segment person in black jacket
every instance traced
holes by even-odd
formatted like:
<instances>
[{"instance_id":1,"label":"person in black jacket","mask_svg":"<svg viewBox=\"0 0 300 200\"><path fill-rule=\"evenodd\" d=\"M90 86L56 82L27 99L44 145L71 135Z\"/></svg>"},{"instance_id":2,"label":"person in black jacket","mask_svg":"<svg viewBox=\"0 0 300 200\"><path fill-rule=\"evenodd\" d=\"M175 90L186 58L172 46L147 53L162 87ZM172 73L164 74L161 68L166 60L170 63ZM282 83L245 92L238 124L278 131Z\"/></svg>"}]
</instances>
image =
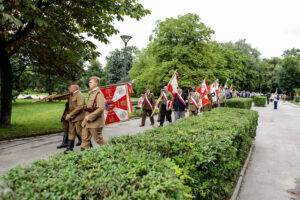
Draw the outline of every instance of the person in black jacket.
<instances>
[{"instance_id":1,"label":"person in black jacket","mask_svg":"<svg viewBox=\"0 0 300 200\"><path fill-rule=\"evenodd\" d=\"M179 86L178 89L178 93L175 94L173 106L175 113L175 121L181 118L184 118L185 116L185 112L187 112L188 106L188 101L187 94L182 92L182 90Z\"/></svg>"}]
</instances>

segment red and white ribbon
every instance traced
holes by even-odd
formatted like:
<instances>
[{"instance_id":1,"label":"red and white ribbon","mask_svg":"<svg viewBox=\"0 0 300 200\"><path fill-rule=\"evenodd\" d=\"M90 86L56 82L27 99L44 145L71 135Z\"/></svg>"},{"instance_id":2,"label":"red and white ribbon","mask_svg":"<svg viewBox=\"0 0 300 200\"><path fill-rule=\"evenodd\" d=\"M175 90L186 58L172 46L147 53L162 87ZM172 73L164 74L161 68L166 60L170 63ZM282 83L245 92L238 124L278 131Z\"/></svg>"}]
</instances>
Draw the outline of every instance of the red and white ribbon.
<instances>
[{"instance_id":1,"label":"red and white ribbon","mask_svg":"<svg viewBox=\"0 0 300 200\"><path fill-rule=\"evenodd\" d=\"M143 95L145 96L145 100L148 105L151 109L153 112L153 108L148 98L147 99L147 94Z\"/></svg>"},{"instance_id":2,"label":"red and white ribbon","mask_svg":"<svg viewBox=\"0 0 300 200\"><path fill-rule=\"evenodd\" d=\"M185 102L179 93L177 93L177 95L179 99L182 103L182 105L183 103L185 107L186 105L186 103Z\"/></svg>"},{"instance_id":3,"label":"red and white ribbon","mask_svg":"<svg viewBox=\"0 0 300 200\"><path fill-rule=\"evenodd\" d=\"M197 109L198 107L198 106L196 102L192 96L190 96L190 99L193 104Z\"/></svg>"}]
</instances>

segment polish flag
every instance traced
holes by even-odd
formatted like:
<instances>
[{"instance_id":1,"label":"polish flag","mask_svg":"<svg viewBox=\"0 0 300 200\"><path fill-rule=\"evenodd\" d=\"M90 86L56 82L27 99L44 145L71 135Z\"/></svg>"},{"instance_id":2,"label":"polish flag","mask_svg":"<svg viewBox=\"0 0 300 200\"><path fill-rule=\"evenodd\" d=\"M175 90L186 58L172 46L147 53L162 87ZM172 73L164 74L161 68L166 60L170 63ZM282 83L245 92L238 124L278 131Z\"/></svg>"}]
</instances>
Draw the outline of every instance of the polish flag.
<instances>
[{"instance_id":1,"label":"polish flag","mask_svg":"<svg viewBox=\"0 0 300 200\"><path fill-rule=\"evenodd\" d=\"M208 99L207 93L208 95L208 87L205 79L204 79L201 85L197 90L197 93L199 93L201 98L202 103L200 104L203 106L207 104L208 104L209 100Z\"/></svg>"},{"instance_id":2,"label":"polish flag","mask_svg":"<svg viewBox=\"0 0 300 200\"><path fill-rule=\"evenodd\" d=\"M216 94L218 98L219 92L220 89L219 88L218 78L215 82L216 88Z\"/></svg>"},{"instance_id":3,"label":"polish flag","mask_svg":"<svg viewBox=\"0 0 300 200\"><path fill-rule=\"evenodd\" d=\"M230 90L231 93L233 91L233 87L231 83Z\"/></svg>"},{"instance_id":4,"label":"polish flag","mask_svg":"<svg viewBox=\"0 0 300 200\"><path fill-rule=\"evenodd\" d=\"M173 98L178 91L177 90L178 84L178 80L177 71L175 71L168 85L168 91L172 93L173 96Z\"/></svg>"},{"instance_id":5,"label":"polish flag","mask_svg":"<svg viewBox=\"0 0 300 200\"><path fill-rule=\"evenodd\" d=\"M210 90L210 94L212 98L212 102L214 103L217 102L217 91L216 93L217 89L217 85L215 81L212 85L211 83Z\"/></svg>"}]
</instances>

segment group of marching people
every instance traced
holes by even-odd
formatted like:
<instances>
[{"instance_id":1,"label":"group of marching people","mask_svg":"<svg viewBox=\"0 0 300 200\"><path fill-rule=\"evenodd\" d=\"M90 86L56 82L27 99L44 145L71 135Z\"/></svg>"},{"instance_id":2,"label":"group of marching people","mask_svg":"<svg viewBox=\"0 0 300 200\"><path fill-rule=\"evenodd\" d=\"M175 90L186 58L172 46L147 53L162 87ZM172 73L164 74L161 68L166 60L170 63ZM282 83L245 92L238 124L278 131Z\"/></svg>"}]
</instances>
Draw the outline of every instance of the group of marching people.
<instances>
[{"instance_id":1,"label":"group of marching people","mask_svg":"<svg viewBox=\"0 0 300 200\"><path fill-rule=\"evenodd\" d=\"M188 95L184 93L181 87L176 87L177 91L173 94L169 91L169 87L165 86L161 91L161 95L155 103L155 97L153 93L151 93L150 88L146 88L145 93L140 97L143 98L141 109L142 109L142 118L140 127L145 126L145 122L148 115L150 117L151 125L154 125L154 115L156 110L159 109L158 120L159 126L163 126L165 119L170 122L172 122L171 114L173 110L175 115L175 121L181 118L184 118L186 112L189 112L189 116L195 116L199 114L197 113L208 111L215 107L224 107L225 100L231 98L238 97L238 91L232 91L232 87L223 89L212 85L209 89L205 83L196 90L195 88L191 88Z\"/></svg>"}]
</instances>

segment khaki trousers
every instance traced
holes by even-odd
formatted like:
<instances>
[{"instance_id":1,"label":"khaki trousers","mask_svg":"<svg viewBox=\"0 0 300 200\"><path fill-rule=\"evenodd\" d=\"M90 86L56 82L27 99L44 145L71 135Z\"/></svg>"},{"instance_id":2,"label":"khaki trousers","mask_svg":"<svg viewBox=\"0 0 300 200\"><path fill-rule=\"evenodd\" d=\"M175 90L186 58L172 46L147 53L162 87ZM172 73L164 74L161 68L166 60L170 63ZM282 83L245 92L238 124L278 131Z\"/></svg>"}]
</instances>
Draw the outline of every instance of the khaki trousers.
<instances>
[{"instance_id":1,"label":"khaki trousers","mask_svg":"<svg viewBox=\"0 0 300 200\"><path fill-rule=\"evenodd\" d=\"M82 121L78 121L76 122L69 122L69 140L75 140L76 136L77 135L81 136L82 134L82 129L81 125Z\"/></svg>"},{"instance_id":2,"label":"khaki trousers","mask_svg":"<svg viewBox=\"0 0 300 200\"><path fill-rule=\"evenodd\" d=\"M102 136L102 132L103 128L83 128L82 131L82 141L81 148L85 149L89 147L90 147L91 139L92 137L96 143L97 142L99 145L103 145L107 143L106 142L103 138Z\"/></svg>"}]
</instances>

